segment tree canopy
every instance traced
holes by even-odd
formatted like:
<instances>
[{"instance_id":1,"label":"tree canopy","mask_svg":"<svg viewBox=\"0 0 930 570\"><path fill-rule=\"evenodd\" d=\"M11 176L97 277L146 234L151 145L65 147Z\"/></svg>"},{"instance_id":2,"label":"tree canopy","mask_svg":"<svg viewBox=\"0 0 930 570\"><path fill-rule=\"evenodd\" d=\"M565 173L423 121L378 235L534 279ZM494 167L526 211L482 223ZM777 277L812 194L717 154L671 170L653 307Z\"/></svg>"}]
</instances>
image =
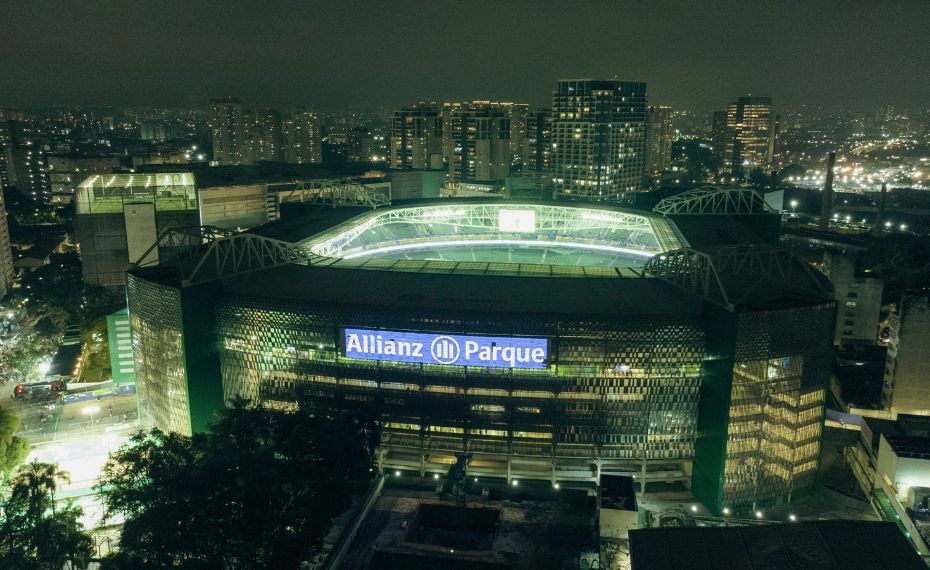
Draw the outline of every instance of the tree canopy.
<instances>
[{"instance_id":1,"label":"tree canopy","mask_svg":"<svg viewBox=\"0 0 930 570\"><path fill-rule=\"evenodd\" d=\"M69 561L72 568L86 568L93 551L92 542L79 521L82 512L81 508L70 504L56 507L55 492L58 482L68 480L68 474L58 470L57 465L33 462L19 468L14 474L0 504L0 567L9 570L60 570Z\"/></svg>"},{"instance_id":2,"label":"tree canopy","mask_svg":"<svg viewBox=\"0 0 930 570\"><path fill-rule=\"evenodd\" d=\"M5 480L10 476L14 469L22 463L28 455L30 448L29 443L24 439L14 435L20 426L20 420L13 412L5 408L0 408L0 480Z\"/></svg>"},{"instance_id":3,"label":"tree canopy","mask_svg":"<svg viewBox=\"0 0 930 570\"><path fill-rule=\"evenodd\" d=\"M900 300L901 293L908 290L921 290L930 287L930 265L926 261L930 256L930 238L900 233L892 233L879 240L873 240L865 258L865 265L884 280L883 298L885 302L896 302Z\"/></svg>"},{"instance_id":4,"label":"tree canopy","mask_svg":"<svg viewBox=\"0 0 930 570\"><path fill-rule=\"evenodd\" d=\"M189 437L157 430L138 433L105 464L99 488L108 516L120 515L125 518L119 552L105 559L104 568L295 568L317 553L332 518L349 507L354 492L371 478L370 466L377 435L372 425L350 418L322 419L303 412L287 413L248 407L241 403L225 411L209 433Z\"/></svg>"}]
</instances>

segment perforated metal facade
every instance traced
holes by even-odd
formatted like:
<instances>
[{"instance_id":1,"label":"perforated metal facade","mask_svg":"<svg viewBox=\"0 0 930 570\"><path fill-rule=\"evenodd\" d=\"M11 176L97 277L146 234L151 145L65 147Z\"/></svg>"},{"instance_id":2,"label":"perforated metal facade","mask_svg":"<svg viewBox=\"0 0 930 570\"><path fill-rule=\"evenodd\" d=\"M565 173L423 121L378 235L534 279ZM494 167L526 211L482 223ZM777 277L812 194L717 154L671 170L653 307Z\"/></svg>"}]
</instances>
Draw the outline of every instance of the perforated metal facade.
<instances>
[{"instance_id":1,"label":"perforated metal facade","mask_svg":"<svg viewBox=\"0 0 930 570\"><path fill-rule=\"evenodd\" d=\"M637 465L644 459L687 460L692 456L704 339L699 323L688 317L631 317L618 321L599 321L527 319L519 322L461 316L371 314L310 309L290 309L245 303L222 303L217 310L217 326L222 345L221 364L227 398L239 395L286 407L305 405L322 410L364 407L380 415L385 428L384 441L388 448L404 448L419 454L467 452L509 456L601 459ZM539 336L550 339L553 357L547 370L518 370L411 364L350 359L340 355L336 340L340 325L461 333Z\"/></svg>"},{"instance_id":2,"label":"perforated metal facade","mask_svg":"<svg viewBox=\"0 0 930 570\"><path fill-rule=\"evenodd\" d=\"M138 400L143 426L147 428L157 427L164 430L187 434L191 432L190 405L188 398L187 377L183 338L181 293L179 289L129 275L127 279L127 293L132 333L133 352L135 356Z\"/></svg>"},{"instance_id":3,"label":"perforated metal facade","mask_svg":"<svg viewBox=\"0 0 930 570\"><path fill-rule=\"evenodd\" d=\"M825 391L832 369L832 321L835 309L831 302L818 305L722 315L718 319L730 321L721 329L711 333L713 341L707 349L715 358L706 365L699 423L700 437L696 445L694 488L696 495L719 512L724 507L740 507L783 502L813 482L819 462Z\"/></svg>"}]
</instances>

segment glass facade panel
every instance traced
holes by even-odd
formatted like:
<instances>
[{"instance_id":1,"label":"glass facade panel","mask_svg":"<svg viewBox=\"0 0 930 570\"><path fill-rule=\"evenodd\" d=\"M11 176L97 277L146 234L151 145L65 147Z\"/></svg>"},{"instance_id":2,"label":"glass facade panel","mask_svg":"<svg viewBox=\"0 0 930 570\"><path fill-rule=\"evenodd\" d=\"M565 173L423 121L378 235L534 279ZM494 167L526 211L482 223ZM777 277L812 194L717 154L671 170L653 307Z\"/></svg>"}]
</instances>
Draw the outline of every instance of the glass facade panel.
<instances>
[{"instance_id":1,"label":"glass facade panel","mask_svg":"<svg viewBox=\"0 0 930 570\"><path fill-rule=\"evenodd\" d=\"M138 400L143 427L150 429L154 427L189 435L191 431L191 422L184 348L180 289L161 285L129 275L127 283L133 351L135 357Z\"/></svg>"},{"instance_id":2,"label":"glass facade panel","mask_svg":"<svg viewBox=\"0 0 930 570\"><path fill-rule=\"evenodd\" d=\"M384 422L384 445L452 453L466 451L547 457L606 457L635 464L645 459L686 460L692 456L704 334L690 318L632 318L619 322L589 321L528 322L519 324L490 320L479 323L487 334L518 329L521 335L550 338L553 349L551 366L542 370L519 370L428 365L343 358L337 344L339 326L379 323L398 329L461 333L462 321L390 315L341 314L323 310L292 309L245 302L224 302L216 310L225 398L240 396L263 401L292 401L319 411L355 408L376 412ZM518 446L513 440L546 441L545 445ZM420 426L412 440L411 425Z\"/></svg>"}]
</instances>

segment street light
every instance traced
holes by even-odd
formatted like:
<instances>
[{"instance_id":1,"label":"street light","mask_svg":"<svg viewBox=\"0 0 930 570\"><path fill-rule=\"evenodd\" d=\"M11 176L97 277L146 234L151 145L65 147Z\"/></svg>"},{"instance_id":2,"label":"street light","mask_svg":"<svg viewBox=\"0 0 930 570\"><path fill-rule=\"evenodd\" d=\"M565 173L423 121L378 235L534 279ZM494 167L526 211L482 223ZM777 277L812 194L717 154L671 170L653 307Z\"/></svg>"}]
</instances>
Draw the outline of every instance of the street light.
<instances>
[{"instance_id":1,"label":"street light","mask_svg":"<svg viewBox=\"0 0 930 570\"><path fill-rule=\"evenodd\" d=\"M792 216L794 216L796 212L795 213L796 207L799 205L798 200L790 200L790 205L792 209Z\"/></svg>"},{"instance_id":2,"label":"street light","mask_svg":"<svg viewBox=\"0 0 930 570\"><path fill-rule=\"evenodd\" d=\"M101 411L100 405L91 405L84 407L81 411L82 414L90 416L92 428L92 433L94 430L94 416Z\"/></svg>"}]
</instances>

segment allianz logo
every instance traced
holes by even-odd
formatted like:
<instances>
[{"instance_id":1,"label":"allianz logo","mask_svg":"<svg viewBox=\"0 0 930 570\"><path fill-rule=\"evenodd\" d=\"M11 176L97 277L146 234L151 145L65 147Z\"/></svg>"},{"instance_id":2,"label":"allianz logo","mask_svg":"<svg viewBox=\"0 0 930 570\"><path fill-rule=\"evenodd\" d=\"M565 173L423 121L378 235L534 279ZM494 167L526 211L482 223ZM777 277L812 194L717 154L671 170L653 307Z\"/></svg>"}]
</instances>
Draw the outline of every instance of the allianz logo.
<instances>
[{"instance_id":1,"label":"allianz logo","mask_svg":"<svg viewBox=\"0 0 930 570\"><path fill-rule=\"evenodd\" d=\"M518 346L508 345L503 338L482 340L466 337L459 339L446 335L442 335L432 338L427 349L426 343L416 340L401 340L386 338L379 334L369 334L347 333L346 338L346 353L360 353L374 357L403 357L413 359L431 360L440 364L466 364L499 366L505 363L511 367L515 367L521 364L543 364L546 359L546 350L540 347Z\"/></svg>"}]
</instances>

